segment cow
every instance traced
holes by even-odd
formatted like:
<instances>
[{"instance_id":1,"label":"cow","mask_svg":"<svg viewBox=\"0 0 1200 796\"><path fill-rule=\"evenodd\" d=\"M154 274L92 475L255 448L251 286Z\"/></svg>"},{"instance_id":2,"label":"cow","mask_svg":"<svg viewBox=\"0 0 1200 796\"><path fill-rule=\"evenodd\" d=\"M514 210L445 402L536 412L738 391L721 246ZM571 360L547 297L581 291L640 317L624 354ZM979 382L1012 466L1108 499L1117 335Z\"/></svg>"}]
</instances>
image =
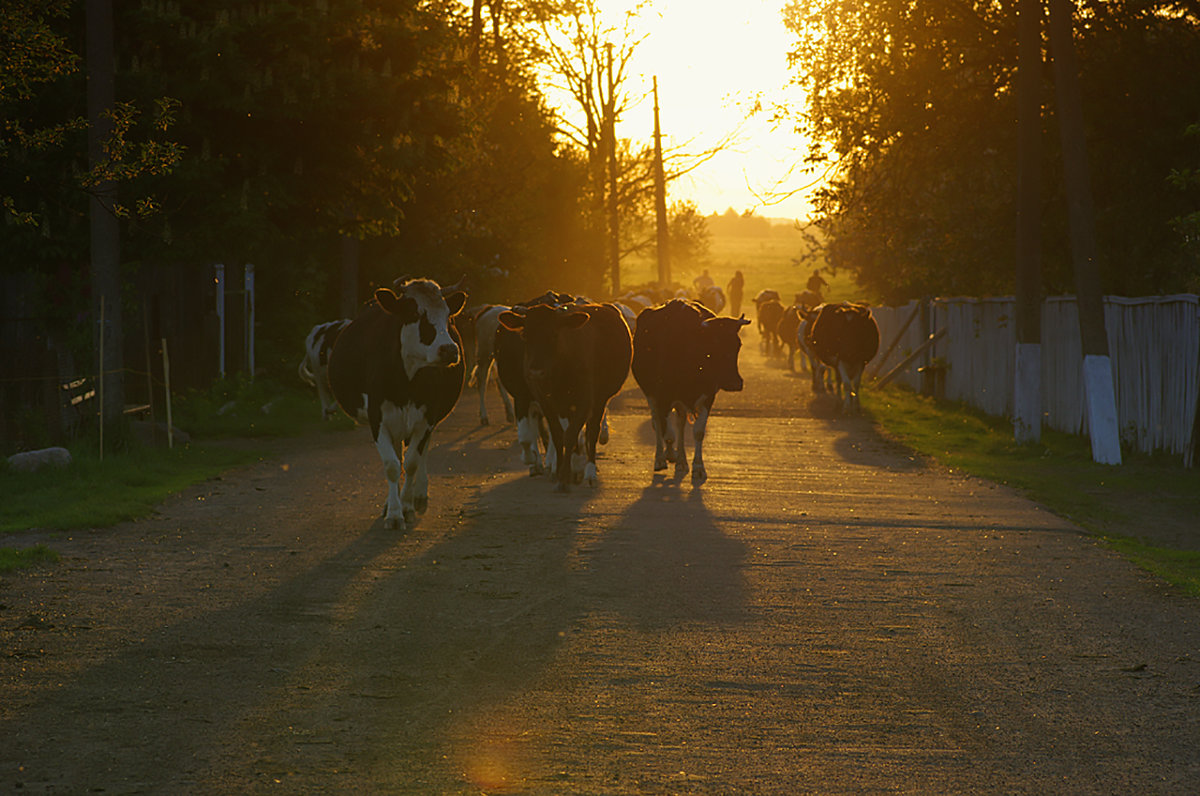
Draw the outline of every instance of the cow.
<instances>
[{"instance_id":1,"label":"cow","mask_svg":"<svg viewBox=\"0 0 1200 796\"><path fill-rule=\"evenodd\" d=\"M329 420L338 410L338 405L329 388L327 371L330 354L340 333L351 323L350 319L340 319L315 325L308 334L305 341L305 354L299 365L298 372L300 379L316 388L321 405L323 418Z\"/></svg>"},{"instance_id":2,"label":"cow","mask_svg":"<svg viewBox=\"0 0 1200 796\"><path fill-rule=\"evenodd\" d=\"M489 425L489 420L485 399L486 389L495 359L496 332L499 327L498 317L500 313L511 308L504 305L482 305L472 315L472 328L474 332L474 364L467 383L477 389L479 401L479 416L481 425ZM513 403L508 392L497 378L497 387L504 407L506 420L513 421L515 417Z\"/></svg>"},{"instance_id":3,"label":"cow","mask_svg":"<svg viewBox=\"0 0 1200 796\"><path fill-rule=\"evenodd\" d=\"M703 459L703 442L712 406L718 390L741 391L744 383L738 371L738 354L741 347L740 329L751 322L743 317L735 318L719 317L697 302L676 299L641 313L634 341L632 372L648 403L656 440L654 472L665 470L669 461L673 460L675 478L680 479L689 472L684 437L688 419L693 418L694 456L691 471L692 485L700 485L708 479ZM672 411L677 421L677 431L671 428Z\"/></svg>"},{"instance_id":4,"label":"cow","mask_svg":"<svg viewBox=\"0 0 1200 796\"><path fill-rule=\"evenodd\" d=\"M541 450L549 451L549 435L543 423L542 411L526 381L524 370L525 344L520 334L505 327L499 322L495 334L494 350L497 373L502 386L511 395L517 426L517 437L522 453L522 462L528 466L531 477L546 472ZM575 296L554 291L549 291L536 297L512 306L511 311L520 312L537 305L561 306L575 302Z\"/></svg>"},{"instance_id":5,"label":"cow","mask_svg":"<svg viewBox=\"0 0 1200 796\"><path fill-rule=\"evenodd\" d=\"M821 362L833 369L836 375L839 395L843 400L843 408L846 413L854 413L860 409L859 396L862 374L867 363L877 354L879 346L879 330L868 305L860 303L842 302L821 305L813 310L810 324L806 324L805 343L814 352Z\"/></svg>"},{"instance_id":6,"label":"cow","mask_svg":"<svg viewBox=\"0 0 1200 796\"><path fill-rule=\"evenodd\" d=\"M384 528L404 530L428 507L428 479L425 459L434 427L453 410L463 388L465 370L461 339L451 319L463 309L467 295L460 291L444 292L435 281L415 277L390 288L376 289L373 300L340 334L329 359L329 384L342 410L359 422L368 424L385 470L388 492L384 515Z\"/></svg>"},{"instance_id":7,"label":"cow","mask_svg":"<svg viewBox=\"0 0 1200 796\"><path fill-rule=\"evenodd\" d=\"M787 349L787 366L790 371L795 371L795 352L798 345L798 338L797 333L802 321L802 307L797 303L783 309L776 327L776 335L780 341L780 345Z\"/></svg>"},{"instance_id":8,"label":"cow","mask_svg":"<svg viewBox=\"0 0 1200 796\"><path fill-rule=\"evenodd\" d=\"M796 332L797 346L804 356L812 376L812 382L811 386L813 394L822 394L827 392L827 382L831 377L829 369L824 365L808 341L813 323L816 319L818 314L815 307L811 309L801 308L801 322Z\"/></svg>"},{"instance_id":9,"label":"cow","mask_svg":"<svg viewBox=\"0 0 1200 796\"><path fill-rule=\"evenodd\" d=\"M725 295L721 288L715 285L709 285L700 291L698 297L698 301L712 311L713 313L718 314L724 309L726 302Z\"/></svg>"},{"instance_id":10,"label":"cow","mask_svg":"<svg viewBox=\"0 0 1200 796\"><path fill-rule=\"evenodd\" d=\"M524 344L523 370L527 384L545 416L554 448L556 490L566 492L574 478L574 458L578 452L580 432L585 431L583 482L594 487L597 483L596 450L608 401L622 388L629 374L632 346L629 327L614 304L571 304L556 306L540 304L519 311L511 310L500 314L499 321L507 329L518 334Z\"/></svg>"},{"instance_id":11,"label":"cow","mask_svg":"<svg viewBox=\"0 0 1200 796\"><path fill-rule=\"evenodd\" d=\"M778 299L772 298L767 298L760 303L756 302L757 306L757 317L758 327L761 337L761 347L764 352L769 355L779 352L781 343L777 335L778 324L784 313L784 307Z\"/></svg>"}]
</instances>

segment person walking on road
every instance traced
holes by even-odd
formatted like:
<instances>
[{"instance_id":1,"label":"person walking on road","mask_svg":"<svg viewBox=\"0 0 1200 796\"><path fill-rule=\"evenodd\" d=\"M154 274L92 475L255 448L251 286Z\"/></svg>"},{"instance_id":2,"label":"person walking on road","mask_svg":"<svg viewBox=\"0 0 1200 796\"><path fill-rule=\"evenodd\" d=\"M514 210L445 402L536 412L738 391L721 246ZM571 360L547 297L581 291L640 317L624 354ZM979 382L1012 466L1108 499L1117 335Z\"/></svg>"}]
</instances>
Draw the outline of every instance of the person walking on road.
<instances>
[{"instance_id":1,"label":"person walking on road","mask_svg":"<svg viewBox=\"0 0 1200 796\"><path fill-rule=\"evenodd\" d=\"M737 317L740 315L744 289L744 276L740 270L736 270L734 276L731 278L726 287L726 293L730 309L730 316Z\"/></svg>"}]
</instances>

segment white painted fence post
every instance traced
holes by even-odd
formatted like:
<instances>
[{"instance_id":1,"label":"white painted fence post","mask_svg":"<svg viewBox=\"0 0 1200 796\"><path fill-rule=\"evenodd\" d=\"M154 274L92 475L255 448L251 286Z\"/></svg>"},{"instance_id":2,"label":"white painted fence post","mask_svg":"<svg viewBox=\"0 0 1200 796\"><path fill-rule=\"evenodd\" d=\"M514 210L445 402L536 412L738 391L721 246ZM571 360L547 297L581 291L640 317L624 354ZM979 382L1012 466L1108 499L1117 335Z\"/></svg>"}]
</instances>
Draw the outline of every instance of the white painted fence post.
<instances>
[{"instance_id":1,"label":"white painted fence post","mask_svg":"<svg viewBox=\"0 0 1200 796\"><path fill-rule=\"evenodd\" d=\"M1088 354L1084 357L1083 366L1087 417L1091 439L1093 460L1097 463L1115 465L1121 465L1120 439L1111 358L1107 355Z\"/></svg>"}]
</instances>

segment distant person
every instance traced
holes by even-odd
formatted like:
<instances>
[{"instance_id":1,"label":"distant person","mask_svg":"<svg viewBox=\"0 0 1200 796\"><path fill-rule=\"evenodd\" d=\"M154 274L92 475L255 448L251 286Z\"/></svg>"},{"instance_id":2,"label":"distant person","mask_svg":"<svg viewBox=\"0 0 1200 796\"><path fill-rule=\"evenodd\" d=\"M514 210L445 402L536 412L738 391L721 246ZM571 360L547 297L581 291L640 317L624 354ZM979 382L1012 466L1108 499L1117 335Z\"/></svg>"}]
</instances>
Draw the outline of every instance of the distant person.
<instances>
[{"instance_id":1,"label":"distant person","mask_svg":"<svg viewBox=\"0 0 1200 796\"><path fill-rule=\"evenodd\" d=\"M726 287L726 293L730 309L730 316L737 317L740 315L744 289L744 276L740 270L736 270L734 275L728 283Z\"/></svg>"},{"instance_id":2,"label":"distant person","mask_svg":"<svg viewBox=\"0 0 1200 796\"><path fill-rule=\"evenodd\" d=\"M708 269L704 269L701 275L700 275L693 280L693 283L698 294L703 292L706 288L713 286L714 282L709 274Z\"/></svg>"},{"instance_id":3,"label":"distant person","mask_svg":"<svg viewBox=\"0 0 1200 796\"><path fill-rule=\"evenodd\" d=\"M808 289L819 295L823 295L823 288L828 287L828 283L821 277L819 269L816 269L808 280L806 285Z\"/></svg>"}]
</instances>

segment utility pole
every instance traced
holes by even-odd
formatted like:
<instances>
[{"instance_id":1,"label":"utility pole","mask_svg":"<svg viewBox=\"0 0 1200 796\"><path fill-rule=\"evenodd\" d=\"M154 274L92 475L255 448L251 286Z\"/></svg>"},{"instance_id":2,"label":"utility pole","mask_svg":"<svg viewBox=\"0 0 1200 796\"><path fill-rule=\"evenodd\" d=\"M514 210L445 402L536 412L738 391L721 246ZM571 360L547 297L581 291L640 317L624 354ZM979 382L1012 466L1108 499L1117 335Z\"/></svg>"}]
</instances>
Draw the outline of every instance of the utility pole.
<instances>
[{"instance_id":1,"label":"utility pole","mask_svg":"<svg viewBox=\"0 0 1200 796\"><path fill-rule=\"evenodd\" d=\"M90 248L91 278L95 317L101 318L105 328L96 330L103 350L97 352L103 371L99 375L105 395L102 423L120 419L124 411L122 318L121 311L120 248L119 225L115 210L116 186L112 180L105 180L95 185L89 198ZM85 10L89 165L94 169L108 161L104 147L112 136L113 122L110 114L115 104L115 66L112 0L87 0Z\"/></svg>"},{"instance_id":2,"label":"utility pole","mask_svg":"<svg viewBox=\"0 0 1200 796\"><path fill-rule=\"evenodd\" d=\"M1066 0L1050 0L1050 29L1068 209L1072 256L1074 267L1082 352L1088 424L1094 461L1105 464L1121 464L1119 431L1111 362L1109 354L1097 260L1094 213L1090 187L1078 72L1074 56L1072 24L1072 5Z\"/></svg>"},{"instance_id":3,"label":"utility pole","mask_svg":"<svg viewBox=\"0 0 1200 796\"><path fill-rule=\"evenodd\" d=\"M653 77L654 109L654 165L655 205L657 240L658 280L660 286L666 286L671 280L669 241L669 231L666 202L665 178L662 151L657 76Z\"/></svg>"},{"instance_id":4,"label":"utility pole","mask_svg":"<svg viewBox=\"0 0 1200 796\"><path fill-rule=\"evenodd\" d=\"M614 297L620 294L620 248L618 186L618 169L616 153L614 80L613 75L613 45L607 42L607 93L604 118L606 134L608 169L608 183L609 249L612 289L612 293Z\"/></svg>"},{"instance_id":5,"label":"utility pole","mask_svg":"<svg viewBox=\"0 0 1200 796\"><path fill-rule=\"evenodd\" d=\"M1019 48L1017 95L1018 103L1018 209L1017 217L1015 314L1016 326L1013 417L1015 441L1022 444L1040 441L1041 429L1041 355L1040 320L1042 299L1040 250L1041 246L1041 146L1042 124L1040 79L1041 55L1041 0L1019 0L1018 13Z\"/></svg>"}]
</instances>

